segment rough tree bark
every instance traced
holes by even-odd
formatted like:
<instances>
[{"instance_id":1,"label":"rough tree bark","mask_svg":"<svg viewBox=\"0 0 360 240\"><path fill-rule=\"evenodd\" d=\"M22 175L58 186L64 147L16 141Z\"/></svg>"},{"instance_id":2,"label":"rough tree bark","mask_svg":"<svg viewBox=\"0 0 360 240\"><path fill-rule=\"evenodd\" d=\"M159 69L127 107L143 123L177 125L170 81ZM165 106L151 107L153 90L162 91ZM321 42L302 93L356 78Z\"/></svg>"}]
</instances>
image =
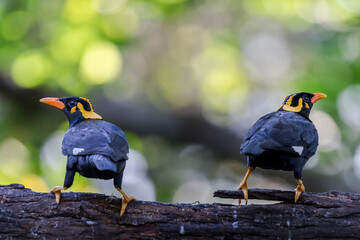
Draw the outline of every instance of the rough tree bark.
<instances>
[{"instance_id":1,"label":"rough tree bark","mask_svg":"<svg viewBox=\"0 0 360 240\"><path fill-rule=\"evenodd\" d=\"M134 201L129 204L126 214L120 218L119 214L121 203L120 198L91 193L63 193L60 205L56 207L53 194L34 192L18 184L0 185L0 238L18 239L29 238L41 238L48 239L55 238L70 239L97 238L108 239L117 238L152 239L157 238L166 239L261 239L267 237L273 239L290 239L307 238L311 239L328 238L339 238L354 239L359 237L360 229L360 194L334 192L324 193L306 193L301 196L297 204L293 203L293 192L273 190L249 190L249 197L285 201L281 203L270 205L243 205L239 206L219 204L176 204L138 201ZM237 198L242 196L240 191L217 191L214 195L224 197Z\"/></svg>"}]
</instances>

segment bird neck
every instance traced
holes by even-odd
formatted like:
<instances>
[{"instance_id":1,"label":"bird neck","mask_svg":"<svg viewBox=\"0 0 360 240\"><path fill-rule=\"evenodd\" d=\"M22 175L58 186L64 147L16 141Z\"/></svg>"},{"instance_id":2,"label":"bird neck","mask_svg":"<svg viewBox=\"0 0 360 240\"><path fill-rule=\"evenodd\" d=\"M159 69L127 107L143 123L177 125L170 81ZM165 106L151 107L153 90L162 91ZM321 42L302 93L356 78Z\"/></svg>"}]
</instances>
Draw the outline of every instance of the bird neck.
<instances>
[{"instance_id":1,"label":"bird neck","mask_svg":"<svg viewBox=\"0 0 360 240\"><path fill-rule=\"evenodd\" d=\"M67 116L69 123L69 128L70 128L79 123L85 120L85 118L80 114L72 114Z\"/></svg>"},{"instance_id":2,"label":"bird neck","mask_svg":"<svg viewBox=\"0 0 360 240\"><path fill-rule=\"evenodd\" d=\"M302 110L299 112L294 112L292 113L300 115L304 117L310 121L311 121L309 118L310 111ZM292 112L290 111L284 110L282 107L277 111Z\"/></svg>"},{"instance_id":3,"label":"bird neck","mask_svg":"<svg viewBox=\"0 0 360 240\"><path fill-rule=\"evenodd\" d=\"M304 117L309 120L311 119L309 119L310 109L307 109L303 108L298 114L302 115Z\"/></svg>"}]
</instances>

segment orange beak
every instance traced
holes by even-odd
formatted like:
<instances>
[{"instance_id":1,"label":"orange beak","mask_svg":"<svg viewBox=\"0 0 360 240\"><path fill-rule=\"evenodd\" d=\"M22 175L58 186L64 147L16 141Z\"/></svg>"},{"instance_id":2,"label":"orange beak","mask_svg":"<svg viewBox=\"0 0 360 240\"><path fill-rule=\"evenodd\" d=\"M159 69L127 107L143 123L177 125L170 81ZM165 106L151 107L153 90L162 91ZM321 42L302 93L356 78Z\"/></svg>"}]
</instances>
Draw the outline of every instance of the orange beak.
<instances>
[{"instance_id":1,"label":"orange beak","mask_svg":"<svg viewBox=\"0 0 360 240\"><path fill-rule=\"evenodd\" d=\"M327 95L323 93L313 93L314 96L311 98L311 101L313 104L319 100L327 97Z\"/></svg>"},{"instance_id":2,"label":"orange beak","mask_svg":"<svg viewBox=\"0 0 360 240\"><path fill-rule=\"evenodd\" d=\"M64 102L63 104L58 98L48 97L46 98L44 98L40 99L40 102L53 106L54 106L60 109L61 110L65 108Z\"/></svg>"}]
</instances>

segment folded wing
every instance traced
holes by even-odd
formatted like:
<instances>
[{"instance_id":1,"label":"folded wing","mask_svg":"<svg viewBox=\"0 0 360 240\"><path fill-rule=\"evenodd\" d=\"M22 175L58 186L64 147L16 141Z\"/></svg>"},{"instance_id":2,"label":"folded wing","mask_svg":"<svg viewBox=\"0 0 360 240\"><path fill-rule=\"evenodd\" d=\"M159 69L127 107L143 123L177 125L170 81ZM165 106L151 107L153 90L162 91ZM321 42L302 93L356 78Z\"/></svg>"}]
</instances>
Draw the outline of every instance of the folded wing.
<instances>
[{"instance_id":1,"label":"folded wing","mask_svg":"<svg viewBox=\"0 0 360 240\"><path fill-rule=\"evenodd\" d=\"M315 128L311 121L301 116L282 112L273 112L261 118L252 126L247 134L241 147L241 153L250 156L257 156L269 150L286 152L287 154L295 156L300 156L305 158L309 158L315 154L318 144L318 136Z\"/></svg>"},{"instance_id":2,"label":"folded wing","mask_svg":"<svg viewBox=\"0 0 360 240\"><path fill-rule=\"evenodd\" d=\"M109 157L113 161L126 160L128 159L129 145L126 136L120 128L110 123L100 120L90 120L88 121L84 121L70 128L66 133L63 140L62 149L62 154L70 156L92 155L99 154Z\"/></svg>"}]
</instances>

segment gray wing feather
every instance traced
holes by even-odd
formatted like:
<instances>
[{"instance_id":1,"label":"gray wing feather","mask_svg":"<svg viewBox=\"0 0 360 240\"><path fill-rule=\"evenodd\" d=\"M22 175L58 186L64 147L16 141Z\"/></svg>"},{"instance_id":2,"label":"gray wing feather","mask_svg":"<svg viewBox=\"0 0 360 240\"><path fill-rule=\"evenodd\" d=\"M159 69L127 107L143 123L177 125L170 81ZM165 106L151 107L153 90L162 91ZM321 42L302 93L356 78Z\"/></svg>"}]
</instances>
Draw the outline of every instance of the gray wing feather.
<instances>
[{"instance_id":1,"label":"gray wing feather","mask_svg":"<svg viewBox=\"0 0 360 240\"><path fill-rule=\"evenodd\" d=\"M65 155L75 155L77 156L82 155L86 155L99 154L110 157L113 161L126 160L128 159L129 146L128 141L125 135L121 129L115 125L101 120L87 120L79 123L69 129L66 133L63 140L62 147L62 153Z\"/></svg>"},{"instance_id":2,"label":"gray wing feather","mask_svg":"<svg viewBox=\"0 0 360 240\"><path fill-rule=\"evenodd\" d=\"M267 137L267 136L272 125L274 125L277 120L276 118L271 118L275 115L275 111L262 117L251 127L247 133L244 138L244 140L240 147L241 149L240 153L246 155L259 155L265 151L260 145Z\"/></svg>"},{"instance_id":3,"label":"gray wing feather","mask_svg":"<svg viewBox=\"0 0 360 240\"><path fill-rule=\"evenodd\" d=\"M89 163L94 166L100 171L110 170L111 171L116 172L117 170L117 168L115 162L110 160L109 158L103 155L96 154L94 155L89 156Z\"/></svg>"},{"instance_id":4,"label":"gray wing feather","mask_svg":"<svg viewBox=\"0 0 360 240\"><path fill-rule=\"evenodd\" d=\"M318 144L318 137L317 132L313 124L308 120L300 116L298 116L292 113L276 112L264 116L263 118L259 119L249 131L245 137L244 142L241 146L241 154L256 156L262 154L264 151L269 150L283 151L293 155L308 158L315 154ZM304 149L301 154L295 151L293 146L303 147Z\"/></svg>"}]
</instances>

